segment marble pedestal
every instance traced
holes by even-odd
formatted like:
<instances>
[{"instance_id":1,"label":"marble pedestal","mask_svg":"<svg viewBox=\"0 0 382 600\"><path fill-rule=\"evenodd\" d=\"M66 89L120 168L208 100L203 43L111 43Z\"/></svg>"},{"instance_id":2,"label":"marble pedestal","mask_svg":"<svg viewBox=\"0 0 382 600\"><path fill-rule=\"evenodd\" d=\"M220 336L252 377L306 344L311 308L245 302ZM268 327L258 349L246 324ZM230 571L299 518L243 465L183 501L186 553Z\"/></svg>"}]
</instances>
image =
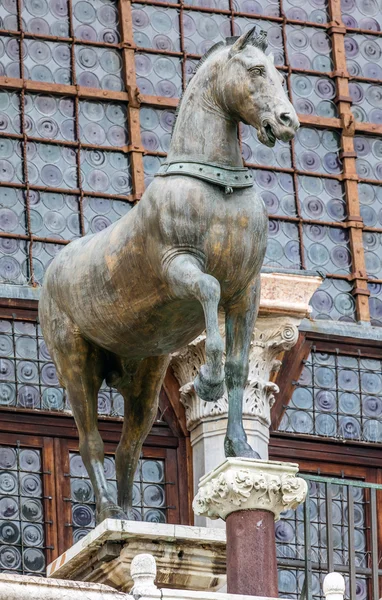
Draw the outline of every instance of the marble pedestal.
<instances>
[{"instance_id":1,"label":"marble pedestal","mask_svg":"<svg viewBox=\"0 0 382 600\"><path fill-rule=\"evenodd\" d=\"M278 590L276 552L274 521L279 519L280 513L285 510L294 509L305 500L307 489L306 481L296 476L298 469L298 464L237 458L228 458L219 466L200 480L198 492L193 503L194 513L212 519L222 519L226 521L227 529L227 593L269 597L278 597Z\"/></svg>"},{"instance_id":2,"label":"marble pedestal","mask_svg":"<svg viewBox=\"0 0 382 600\"><path fill-rule=\"evenodd\" d=\"M129 592L133 584L130 574L130 566L134 557L143 552L151 554L157 561L157 584L162 588L214 591L221 588L226 582L225 532L219 529L211 529L187 526L107 519L47 567L47 577L103 584L124 592Z\"/></svg>"}]
</instances>

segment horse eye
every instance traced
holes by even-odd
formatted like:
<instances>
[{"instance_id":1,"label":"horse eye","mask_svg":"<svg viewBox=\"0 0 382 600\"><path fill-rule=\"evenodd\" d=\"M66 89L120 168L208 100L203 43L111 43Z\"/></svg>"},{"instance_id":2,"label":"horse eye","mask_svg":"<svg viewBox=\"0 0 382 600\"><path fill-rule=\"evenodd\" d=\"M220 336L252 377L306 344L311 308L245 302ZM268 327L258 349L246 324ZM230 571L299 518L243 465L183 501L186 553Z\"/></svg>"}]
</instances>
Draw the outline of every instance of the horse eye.
<instances>
[{"instance_id":1,"label":"horse eye","mask_svg":"<svg viewBox=\"0 0 382 600\"><path fill-rule=\"evenodd\" d=\"M264 68L259 66L260 67L252 67L248 69L250 73L252 73L256 75L264 75L265 71L265 69Z\"/></svg>"}]
</instances>

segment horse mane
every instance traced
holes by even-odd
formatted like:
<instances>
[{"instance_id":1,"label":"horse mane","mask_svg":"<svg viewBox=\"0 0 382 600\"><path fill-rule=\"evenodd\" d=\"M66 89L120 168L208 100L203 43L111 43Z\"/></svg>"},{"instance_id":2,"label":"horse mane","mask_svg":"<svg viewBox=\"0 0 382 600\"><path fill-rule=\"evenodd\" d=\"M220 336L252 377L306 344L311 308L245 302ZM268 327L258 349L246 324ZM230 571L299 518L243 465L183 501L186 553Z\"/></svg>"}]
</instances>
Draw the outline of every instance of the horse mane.
<instances>
[{"instance_id":1,"label":"horse mane","mask_svg":"<svg viewBox=\"0 0 382 600\"><path fill-rule=\"evenodd\" d=\"M190 82L201 67L205 63L207 59L219 49L226 46L226 43L222 41L219 41L208 49L206 53L202 56L195 68L193 73L189 81L183 91L181 95L175 112L174 119L172 127L171 136L173 135L174 130L177 120L181 106L182 101L186 90Z\"/></svg>"},{"instance_id":2,"label":"horse mane","mask_svg":"<svg viewBox=\"0 0 382 600\"><path fill-rule=\"evenodd\" d=\"M172 136L173 134L185 92L190 82L194 77L197 72L210 57L213 54L220 48L232 46L241 36L233 36L225 38L225 41L220 41L211 46L201 58L196 66L192 75L181 95L175 112L171 135ZM258 48L264 52L267 48L267 31L261 30L257 35L253 35L258 26L254 26L246 35L246 43Z\"/></svg>"}]
</instances>

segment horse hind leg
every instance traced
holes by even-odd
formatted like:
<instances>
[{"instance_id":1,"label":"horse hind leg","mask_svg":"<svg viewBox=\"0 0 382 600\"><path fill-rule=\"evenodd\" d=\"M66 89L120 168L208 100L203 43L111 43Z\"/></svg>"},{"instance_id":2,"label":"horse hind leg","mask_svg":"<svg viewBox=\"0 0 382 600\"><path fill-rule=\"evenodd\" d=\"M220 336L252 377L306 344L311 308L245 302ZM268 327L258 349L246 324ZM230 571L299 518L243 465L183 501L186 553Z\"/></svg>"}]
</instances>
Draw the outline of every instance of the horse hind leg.
<instances>
[{"instance_id":1,"label":"horse hind leg","mask_svg":"<svg viewBox=\"0 0 382 600\"><path fill-rule=\"evenodd\" d=\"M124 512L129 515L132 505L132 497L134 477L141 453L142 446L153 425L157 414L160 389L170 360L168 356L157 356L144 359L126 369L121 383L116 385L117 389L124 399L124 423L121 438L116 453L116 468L118 491L118 502Z\"/></svg>"},{"instance_id":2,"label":"horse hind leg","mask_svg":"<svg viewBox=\"0 0 382 600\"><path fill-rule=\"evenodd\" d=\"M79 434L79 445L80 453L92 483L96 499L97 517L97 524L106 518L127 518L116 504L108 487L103 467L104 459L104 445L98 429L97 419L98 393L103 380L103 369L104 357L100 349L92 345L83 338L74 324L66 316L60 313L55 321L54 341L50 350L60 376L63 385L66 389Z\"/></svg>"}]
</instances>

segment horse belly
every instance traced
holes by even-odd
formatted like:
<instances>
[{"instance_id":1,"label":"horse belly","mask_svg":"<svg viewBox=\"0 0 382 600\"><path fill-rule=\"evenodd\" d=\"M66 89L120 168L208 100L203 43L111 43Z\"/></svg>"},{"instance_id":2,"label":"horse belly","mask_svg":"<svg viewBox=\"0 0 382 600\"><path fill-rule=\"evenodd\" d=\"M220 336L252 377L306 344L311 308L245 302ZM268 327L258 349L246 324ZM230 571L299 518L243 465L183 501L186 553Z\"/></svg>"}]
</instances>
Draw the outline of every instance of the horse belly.
<instances>
[{"instance_id":1,"label":"horse belly","mask_svg":"<svg viewBox=\"0 0 382 600\"><path fill-rule=\"evenodd\" d=\"M152 307L150 311L142 311L137 319L130 315L116 323L109 319L96 331L87 329L85 322L82 331L86 337L101 347L120 356L131 358L144 358L150 356L165 355L176 351L189 343L204 331L205 327L204 314L199 302L174 301L156 307Z\"/></svg>"}]
</instances>

